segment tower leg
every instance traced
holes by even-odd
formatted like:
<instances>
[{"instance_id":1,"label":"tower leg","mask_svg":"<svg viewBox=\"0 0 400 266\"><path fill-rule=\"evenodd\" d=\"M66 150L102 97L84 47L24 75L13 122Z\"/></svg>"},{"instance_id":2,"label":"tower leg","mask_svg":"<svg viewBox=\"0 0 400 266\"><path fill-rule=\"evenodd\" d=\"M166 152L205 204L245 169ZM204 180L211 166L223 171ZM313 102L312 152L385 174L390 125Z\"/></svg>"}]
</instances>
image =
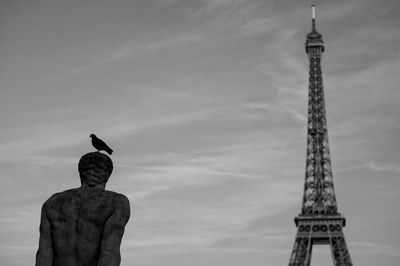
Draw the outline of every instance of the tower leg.
<instances>
[{"instance_id":1,"label":"tower leg","mask_svg":"<svg viewBox=\"0 0 400 266\"><path fill-rule=\"evenodd\" d=\"M308 237L301 237L297 236L294 245L291 257L289 262L289 266L310 266L311 259L312 247L311 239Z\"/></svg>"},{"instance_id":2,"label":"tower leg","mask_svg":"<svg viewBox=\"0 0 400 266\"><path fill-rule=\"evenodd\" d=\"M330 237L330 243L332 255L334 261L334 265L337 266L353 266L350 256L345 240L343 232L341 227L337 226L330 226L330 231L335 235Z\"/></svg>"}]
</instances>

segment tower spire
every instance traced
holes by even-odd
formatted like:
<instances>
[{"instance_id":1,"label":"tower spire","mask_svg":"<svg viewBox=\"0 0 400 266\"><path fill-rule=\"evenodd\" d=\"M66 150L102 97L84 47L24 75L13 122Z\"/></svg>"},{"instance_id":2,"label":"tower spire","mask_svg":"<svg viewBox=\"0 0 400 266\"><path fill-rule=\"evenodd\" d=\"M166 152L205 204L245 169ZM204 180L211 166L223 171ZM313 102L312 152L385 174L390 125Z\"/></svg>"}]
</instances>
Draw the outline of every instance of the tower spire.
<instances>
[{"instance_id":1,"label":"tower spire","mask_svg":"<svg viewBox=\"0 0 400 266\"><path fill-rule=\"evenodd\" d=\"M307 142L307 148L305 178L303 199L301 213L295 219L295 223L298 228L296 237L291 257L290 256L289 266L309 266L311 262L311 256L312 246L316 244L326 244L330 245L335 266L352 266L352 262L346 244L342 228L345 226L345 217L338 213L334 188L329 146L323 83L322 79L321 60L324 49L324 43L321 34L316 31L315 26L315 6L312 4L312 31L308 33L305 45L305 49L309 60L309 84Z\"/></svg>"},{"instance_id":2,"label":"tower spire","mask_svg":"<svg viewBox=\"0 0 400 266\"><path fill-rule=\"evenodd\" d=\"M315 5L313 4L311 5L312 11L312 31L316 31L315 20L316 20Z\"/></svg>"}]
</instances>

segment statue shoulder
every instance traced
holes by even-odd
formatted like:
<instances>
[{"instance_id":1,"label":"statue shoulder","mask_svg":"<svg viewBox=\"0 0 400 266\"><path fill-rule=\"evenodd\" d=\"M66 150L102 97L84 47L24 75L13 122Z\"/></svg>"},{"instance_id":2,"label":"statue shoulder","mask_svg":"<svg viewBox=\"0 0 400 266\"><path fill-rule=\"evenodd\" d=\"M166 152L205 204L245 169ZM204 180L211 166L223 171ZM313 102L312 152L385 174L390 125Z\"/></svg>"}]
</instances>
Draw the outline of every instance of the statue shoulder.
<instances>
[{"instance_id":1,"label":"statue shoulder","mask_svg":"<svg viewBox=\"0 0 400 266\"><path fill-rule=\"evenodd\" d=\"M58 202L63 201L69 198L74 197L78 189L74 188L76 189L71 189L56 193L47 199L43 205L44 207L46 206L50 206L56 204L58 204Z\"/></svg>"},{"instance_id":2,"label":"statue shoulder","mask_svg":"<svg viewBox=\"0 0 400 266\"><path fill-rule=\"evenodd\" d=\"M125 195L115 192L106 190L104 192L107 196L108 197L112 198L113 205L115 210L121 211L125 213L129 218L130 212L130 204L129 200Z\"/></svg>"},{"instance_id":3,"label":"statue shoulder","mask_svg":"<svg viewBox=\"0 0 400 266\"><path fill-rule=\"evenodd\" d=\"M129 204L129 199L124 195L123 194L112 191L105 190L103 193L108 197L113 199L114 201L119 202L128 202Z\"/></svg>"}]
</instances>

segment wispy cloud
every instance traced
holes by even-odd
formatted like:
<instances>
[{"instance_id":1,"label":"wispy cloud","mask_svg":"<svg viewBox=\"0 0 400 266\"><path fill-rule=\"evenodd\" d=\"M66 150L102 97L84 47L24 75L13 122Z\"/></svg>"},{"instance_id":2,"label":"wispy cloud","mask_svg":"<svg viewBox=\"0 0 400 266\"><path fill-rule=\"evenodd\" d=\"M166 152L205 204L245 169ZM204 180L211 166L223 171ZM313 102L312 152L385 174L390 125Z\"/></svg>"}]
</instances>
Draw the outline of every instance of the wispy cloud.
<instances>
[{"instance_id":1,"label":"wispy cloud","mask_svg":"<svg viewBox=\"0 0 400 266\"><path fill-rule=\"evenodd\" d=\"M188 8L187 10L190 16L192 16L197 19L204 20L206 25L210 26L215 27L219 30L230 30L236 27L241 27L247 24L254 14L255 11L260 7L262 3L258 1L248 0L205 0L203 5L197 8Z\"/></svg>"},{"instance_id":2,"label":"wispy cloud","mask_svg":"<svg viewBox=\"0 0 400 266\"><path fill-rule=\"evenodd\" d=\"M208 117L216 111L212 109L206 109L194 111L186 113L178 113L172 112L156 117L145 118L137 121L133 124L129 122L130 120L122 108L120 119L116 121L112 119L117 114L113 113L108 113L109 118L104 116L86 117L82 117L64 122L62 118L58 117L58 121L46 126L33 124L30 128L25 128L29 133L13 141L8 141L7 143L3 143L0 149L0 157L2 153L4 158L10 158L15 153L19 154L22 152L26 154L38 152L56 148L65 147L78 144L82 142L82 136L88 135L88 127L83 125L87 119L91 119L91 126L97 128L102 131L104 135L118 138L129 133L133 134L138 131L146 129L160 127L182 123ZM76 129L72 134L71 132L72 127ZM125 122L121 121L124 116L126 120ZM104 121L108 121L106 124ZM64 132L70 132L67 134Z\"/></svg>"},{"instance_id":3,"label":"wispy cloud","mask_svg":"<svg viewBox=\"0 0 400 266\"><path fill-rule=\"evenodd\" d=\"M182 45L199 42L203 40L203 35L192 33L183 33L178 35L165 38L165 37L145 42L134 39L115 47L106 55L96 60L83 65L77 66L63 73L50 77L48 77L40 81L41 84L49 84L76 77L99 68L103 68L108 65L117 63L119 61L126 59L130 59L135 56L145 56L151 53L159 52L165 49L170 49Z\"/></svg>"},{"instance_id":4,"label":"wispy cloud","mask_svg":"<svg viewBox=\"0 0 400 266\"><path fill-rule=\"evenodd\" d=\"M366 166L377 172L385 171L389 171L393 172L400 173L400 166L396 164L384 163L371 162L366 165Z\"/></svg>"},{"instance_id":5,"label":"wispy cloud","mask_svg":"<svg viewBox=\"0 0 400 266\"><path fill-rule=\"evenodd\" d=\"M357 253L368 254L372 254L379 255L377 254L388 256L400 257L400 251L398 248L391 246L376 243L370 242L350 242L349 245L350 247L352 252Z\"/></svg>"},{"instance_id":6,"label":"wispy cloud","mask_svg":"<svg viewBox=\"0 0 400 266\"><path fill-rule=\"evenodd\" d=\"M134 55L138 55L142 56L150 52L154 52L169 48L178 47L178 46L202 41L204 37L200 34L190 33L184 33L176 36L172 36L165 38L153 41L146 43L140 43L135 39L128 42L122 45L113 52L110 57L107 58L103 61L110 62L123 59Z\"/></svg>"}]
</instances>

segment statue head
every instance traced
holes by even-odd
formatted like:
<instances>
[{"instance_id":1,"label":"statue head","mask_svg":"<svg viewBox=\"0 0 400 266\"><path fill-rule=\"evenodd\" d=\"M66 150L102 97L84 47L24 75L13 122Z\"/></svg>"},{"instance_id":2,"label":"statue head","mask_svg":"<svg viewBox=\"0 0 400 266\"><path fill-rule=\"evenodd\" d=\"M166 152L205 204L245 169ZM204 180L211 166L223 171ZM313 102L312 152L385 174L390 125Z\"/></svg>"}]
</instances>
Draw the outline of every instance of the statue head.
<instances>
[{"instance_id":1,"label":"statue head","mask_svg":"<svg viewBox=\"0 0 400 266\"><path fill-rule=\"evenodd\" d=\"M108 180L111 174L113 169L113 165L112 161L110 157L102 153L98 152L91 152L82 156L79 162L78 169L80 176L81 184L85 184L90 187L96 186L100 184L105 184Z\"/></svg>"}]
</instances>

